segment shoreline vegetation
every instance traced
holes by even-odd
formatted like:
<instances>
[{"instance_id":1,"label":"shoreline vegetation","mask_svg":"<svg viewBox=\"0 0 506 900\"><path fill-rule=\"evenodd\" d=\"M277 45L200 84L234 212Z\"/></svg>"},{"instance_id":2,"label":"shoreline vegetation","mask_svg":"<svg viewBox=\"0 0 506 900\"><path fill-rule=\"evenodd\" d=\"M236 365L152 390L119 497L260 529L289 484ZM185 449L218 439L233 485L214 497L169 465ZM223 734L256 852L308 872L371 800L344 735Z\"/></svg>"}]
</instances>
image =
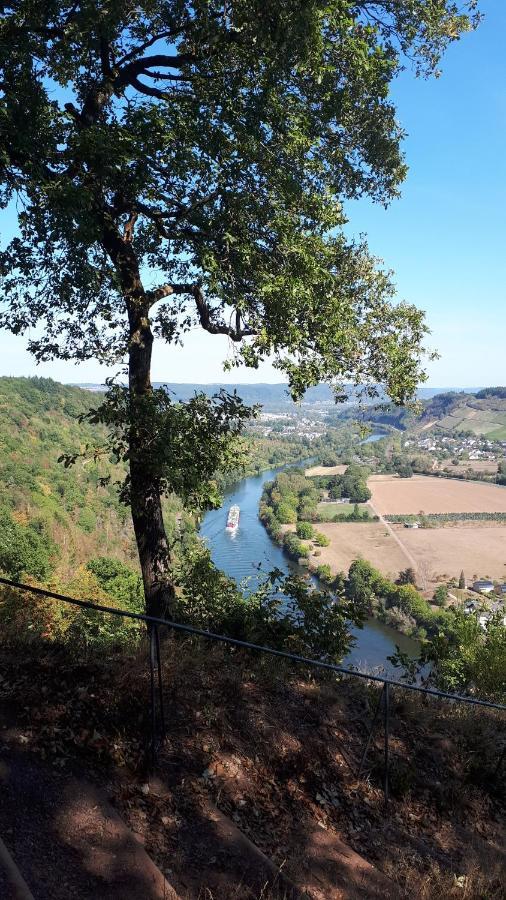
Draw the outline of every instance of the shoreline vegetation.
<instances>
[{"instance_id":1,"label":"shoreline vegetation","mask_svg":"<svg viewBox=\"0 0 506 900\"><path fill-rule=\"evenodd\" d=\"M352 513L333 516L332 522L377 522L379 517L370 515L366 503L370 495L366 482L368 471L364 466L350 465L342 475L305 477L299 470L295 469L279 473L274 481L265 483L259 509L259 517L271 538L282 547L290 558L305 567L325 585L337 594L357 603L372 616L403 634L421 640L436 634L441 627L450 624L451 614L448 610L434 608L419 592L411 581L415 575L401 572L397 583L386 578L366 560L358 559L353 561L347 572L332 572L330 565L318 563L322 547L330 545L329 537L317 530L318 522L329 521L321 518L319 507L326 492L336 495L346 489L346 501L361 497L360 503L355 499Z\"/></svg>"}]
</instances>

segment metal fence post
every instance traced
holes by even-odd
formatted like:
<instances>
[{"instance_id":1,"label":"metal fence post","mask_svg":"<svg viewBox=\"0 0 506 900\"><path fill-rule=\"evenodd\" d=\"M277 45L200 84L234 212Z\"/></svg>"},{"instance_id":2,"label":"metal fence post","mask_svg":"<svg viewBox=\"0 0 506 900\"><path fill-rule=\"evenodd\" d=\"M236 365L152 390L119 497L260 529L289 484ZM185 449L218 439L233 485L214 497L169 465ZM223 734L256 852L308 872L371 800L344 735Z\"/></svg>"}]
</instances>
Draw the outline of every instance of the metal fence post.
<instances>
[{"instance_id":1,"label":"metal fence post","mask_svg":"<svg viewBox=\"0 0 506 900\"><path fill-rule=\"evenodd\" d=\"M156 649L157 663L158 685L159 708L160 712L160 736L162 741L164 741L166 736L166 727L164 702L163 679L161 660L159 628L155 624L155 633Z\"/></svg>"},{"instance_id":2,"label":"metal fence post","mask_svg":"<svg viewBox=\"0 0 506 900\"><path fill-rule=\"evenodd\" d=\"M366 758L373 736L377 720L379 715L383 700L385 691L385 684L383 686L374 714L372 722L360 763L357 775L357 779L361 778L362 773Z\"/></svg>"},{"instance_id":3,"label":"metal fence post","mask_svg":"<svg viewBox=\"0 0 506 900\"><path fill-rule=\"evenodd\" d=\"M384 690L384 789L385 803L388 804L389 800L389 722L390 704L389 683L385 681Z\"/></svg>"},{"instance_id":4,"label":"metal fence post","mask_svg":"<svg viewBox=\"0 0 506 900\"><path fill-rule=\"evenodd\" d=\"M153 769L156 764L156 701L155 678L156 642L156 630L157 626L150 624L149 629L149 657L150 679L151 728L150 762Z\"/></svg>"}]
</instances>

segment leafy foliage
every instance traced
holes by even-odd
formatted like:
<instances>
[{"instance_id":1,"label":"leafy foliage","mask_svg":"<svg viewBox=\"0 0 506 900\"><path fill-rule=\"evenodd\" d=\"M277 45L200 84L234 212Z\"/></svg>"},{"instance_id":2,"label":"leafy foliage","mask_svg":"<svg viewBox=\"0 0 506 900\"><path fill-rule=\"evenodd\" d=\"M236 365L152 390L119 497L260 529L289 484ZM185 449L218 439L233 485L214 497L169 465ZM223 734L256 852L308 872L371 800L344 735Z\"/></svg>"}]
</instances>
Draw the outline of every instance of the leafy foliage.
<instances>
[{"instance_id":1,"label":"leafy foliage","mask_svg":"<svg viewBox=\"0 0 506 900\"><path fill-rule=\"evenodd\" d=\"M41 535L32 527L18 524L7 511L0 511L0 570L16 580L25 575L43 579L50 573L56 552L56 547L47 536Z\"/></svg>"},{"instance_id":2,"label":"leafy foliage","mask_svg":"<svg viewBox=\"0 0 506 900\"><path fill-rule=\"evenodd\" d=\"M322 12L321 3L274 3L266 18L253 3L209 7L157 0L128 11L95 0L76 7L64 0L39 10L26 0L2 19L2 101L5 142L5 197L20 194L27 198L19 217L20 233L4 252L5 293L10 307L3 324L17 333L41 320L47 322L47 335L30 341L37 358L102 355L114 360L124 354L130 337L124 310L136 299L125 295L124 266L148 267L164 276L166 284L152 290L149 299L140 283L137 289L150 306L171 297L153 311L153 329L163 340L174 341L196 322L211 333L252 337L237 353L250 366L272 353L289 377L294 394L330 375L357 382L384 382L397 401L413 392L420 375L417 357L425 329L420 314L408 305L391 305L392 286L362 245L354 246L344 238L341 199L366 194L384 203L396 194L406 171L399 146L402 135L387 88L401 66L401 52L410 55L420 73L433 73L446 46L476 23L453 3L376 4L375 12L334 1ZM51 82L61 87L61 100L50 93ZM227 325L230 311L238 322Z\"/></svg>"},{"instance_id":3,"label":"leafy foliage","mask_svg":"<svg viewBox=\"0 0 506 900\"><path fill-rule=\"evenodd\" d=\"M83 418L93 424L107 425L109 436L104 449L119 463L142 464L148 478L155 483L160 494L165 495L176 494L188 507L202 509L219 506L221 497L216 478L218 471L240 473L246 464L247 448L240 438L244 422L248 420L255 411L245 406L237 395L230 395L223 390L212 398L198 393L185 404L174 403L164 388L155 389L145 395L136 396L123 386L111 383L104 400L100 406L89 411ZM120 486L120 500L130 503L130 474L126 475ZM149 455L144 454L147 443L150 447Z\"/></svg>"},{"instance_id":4,"label":"leafy foliage","mask_svg":"<svg viewBox=\"0 0 506 900\"><path fill-rule=\"evenodd\" d=\"M395 584L385 577L368 562L362 559L357 559L351 564L346 582L346 593L350 599L361 607L365 607L372 613L405 633L425 637L427 633L434 634L440 628L445 628L448 622L448 612L442 610L436 612L411 583Z\"/></svg>"},{"instance_id":5,"label":"leafy foliage","mask_svg":"<svg viewBox=\"0 0 506 900\"><path fill-rule=\"evenodd\" d=\"M336 381L338 397L344 381L364 384L371 395L382 382L394 403L406 401L424 376L420 365L427 331L422 312L405 303L394 303L394 284L361 243L347 241L342 200L366 195L385 204L396 195L407 170L399 147L402 135L387 88L401 66L401 54L411 56L419 73L434 74L444 49L478 21L453 2L393 4L385 0L373 6L308 0L295 4L280 0L270 4L267 15L259 2L190 3L179 0L143 0L134 6L97 0L59 0L42 4L21 0L5 10L0 26L1 204L15 200L19 231L0 251L2 298L0 325L17 335L33 328L28 345L37 359L95 359L110 363L128 360L128 390L114 386L93 419L111 428L110 451L129 468L120 486L121 498L130 502L148 609L169 609L174 599L173 562L164 527L160 493L173 491L192 507L217 504L216 469L228 468L238 447L234 441L245 410L225 396L216 405L199 395L187 407L169 402L165 393L151 390L151 354L155 337L174 345L194 326L229 339L237 347L229 362L256 367L267 357L288 377L293 398L322 380ZM94 528L91 514L80 518L83 530ZM79 456L73 448L66 462Z\"/></svg>"},{"instance_id":6,"label":"leafy foliage","mask_svg":"<svg viewBox=\"0 0 506 900\"><path fill-rule=\"evenodd\" d=\"M312 539L314 535L314 529L311 523L305 522L298 522L296 528L296 533L299 538L307 540Z\"/></svg>"},{"instance_id":7,"label":"leafy foliage","mask_svg":"<svg viewBox=\"0 0 506 900\"><path fill-rule=\"evenodd\" d=\"M481 696L504 702L506 698L506 630L500 614L488 622L486 629L482 628L476 615L467 615L459 610L452 610L449 614L447 628L431 636L423 646L422 665L429 661L432 666L432 679L443 689L456 692L474 692Z\"/></svg>"},{"instance_id":8,"label":"leafy foliage","mask_svg":"<svg viewBox=\"0 0 506 900\"><path fill-rule=\"evenodd\" d=\"M65 470L58 462L59 455L102 445L106 434L105 429L79 419L89 409L92 397L89 392L41 378L0 378L0 554L4 550L3 570L12 574L23 572L45 581L52 572L59 578L68 579L76 568L101 551L130 565L135 556L133 534L126 510L119 502L115 487L106 480L114 471L108 457L88 458ZM18 564L24 553L19 542L26 546L26 538L46 561L42 565ZM16 542L10 563L6 558L7 546L14 538Z\"/></svg>"}]
</instances>

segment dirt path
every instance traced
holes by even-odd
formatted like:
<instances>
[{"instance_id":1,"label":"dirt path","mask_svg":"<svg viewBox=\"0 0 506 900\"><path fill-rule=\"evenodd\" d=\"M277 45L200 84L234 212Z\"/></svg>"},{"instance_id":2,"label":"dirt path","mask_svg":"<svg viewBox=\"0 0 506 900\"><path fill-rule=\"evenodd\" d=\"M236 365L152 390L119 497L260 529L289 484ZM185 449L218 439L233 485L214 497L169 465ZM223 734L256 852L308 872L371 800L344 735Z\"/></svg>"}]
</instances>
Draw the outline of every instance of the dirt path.
<instances>
[{"instance_id":1,"label":"dirt path","mask_svg":"<svg viewBox=\"0 0 506 900\"><path fill-rule=\"evenodd\" d=\"M87 900L178 900L178 896L149 857L144 849L113 808L100 788L88 782L68 775L20 750L3 745L0 761L0 833L15 863L37 900L67 900L71 897ZM17 896L14 891L1 897Z\"/></svg>"},{"instance_id":2,"label":"dirt path","mask_svg":"<svg viewBox=\"0 0 506 900\"><path fill-rule=\"evenodd\" d=\"M418 564L417 562L400 538L397 532L393 529L391 525L375 507L371 499L369 501L369 505L372 509L375 515L377 515L380 522L386 529L397 544L408 561L409 561L416 573L418 570Z\"/></svg>"}]
</instances>

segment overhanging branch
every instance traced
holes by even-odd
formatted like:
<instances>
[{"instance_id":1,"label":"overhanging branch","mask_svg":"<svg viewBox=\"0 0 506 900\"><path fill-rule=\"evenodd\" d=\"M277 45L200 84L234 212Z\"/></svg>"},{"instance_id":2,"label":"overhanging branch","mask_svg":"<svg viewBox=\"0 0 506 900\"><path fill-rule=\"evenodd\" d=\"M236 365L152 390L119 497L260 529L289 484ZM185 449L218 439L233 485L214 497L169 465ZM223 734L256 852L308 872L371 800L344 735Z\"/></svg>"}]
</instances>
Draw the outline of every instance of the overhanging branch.
<instances>
[{"instance_id":1,"label":"overhanging branch","mask_svg":"<svg viewBox=\"0 0 506 900\"><path fill-rule=\"evenodd\" d=\"M236 310L236 327L220 322L213 321L211 310L205 299L202 291L199 286L193 286L192 292L196 305L201 327L211 334L220 334L228 337L235 342L240 342L244 338L250 336L254 336L257 332L253 329L246 327L241 327L240 320L240 312Z\"/></svg>"},{"instance_id":2,"label":"overhanging branch","mask_svg":"<svg viewBox=\"0 0 506 900\"><path fill-rule=\"evenodd\" d=\"M256 336L257 330L241 325L241 313L237 309L235 313L235 327L215 320L211 309L206 301L201 288L196 284L166 284L148 292L147 297L151 305L169 296L185 294L192 296L195 302L201 327L210 334L223 335L235 342L241 342L245 337Z\"/></svg>"}]
</instances>

